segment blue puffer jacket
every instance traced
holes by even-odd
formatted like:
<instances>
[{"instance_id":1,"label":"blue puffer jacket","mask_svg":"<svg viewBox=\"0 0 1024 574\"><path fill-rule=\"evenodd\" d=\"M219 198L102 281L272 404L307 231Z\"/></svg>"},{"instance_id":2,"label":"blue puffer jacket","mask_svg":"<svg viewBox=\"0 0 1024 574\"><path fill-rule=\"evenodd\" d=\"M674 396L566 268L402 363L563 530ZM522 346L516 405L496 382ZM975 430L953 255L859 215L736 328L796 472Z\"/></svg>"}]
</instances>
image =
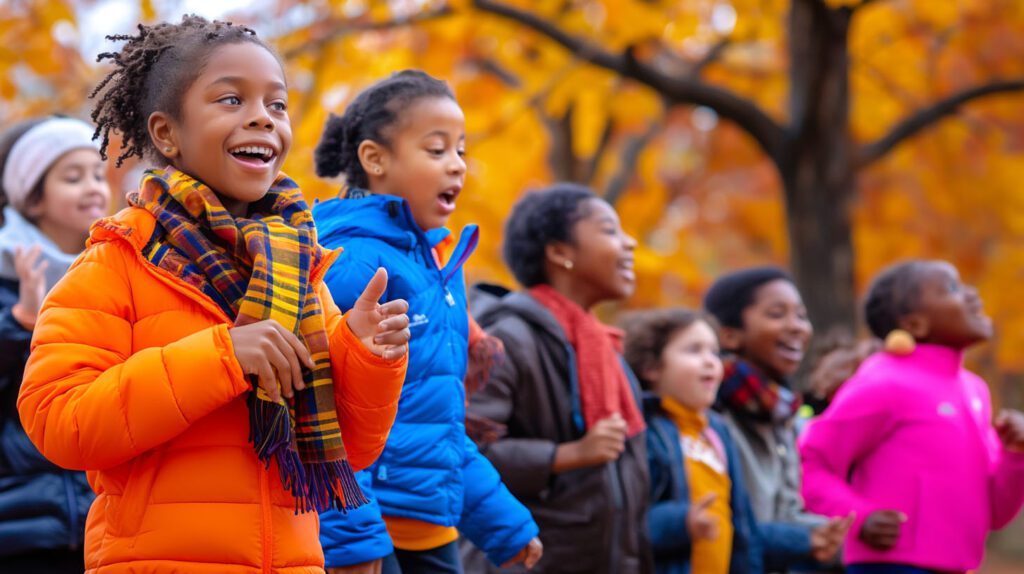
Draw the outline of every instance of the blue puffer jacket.
<instances>
[{"instance_id":1,"label":"blue puffer jacket","mask_svg":"<svg viewBox=\"0 0 1024 574\"><path fill-rule=\"evenodd\" d=\"M689 574L691 546L686 524L690 498L678 427L660 408L660 399L647 395L644 402L646 419L648 424L647 443L651 477L651 509L647 515L657 574ZM732 486L730 494L734 530L730 568L730 574L759 574L764 571L762 543L757 523L744 487L740 463L727 427L717 414L709 412L708 423L721 439L725 449L727 465Z\"/></svg>"},{"instance_id":2,"label":"blue puffer jacket","mask_svg":"<svg viewBox=\"0 0 1024 574\"><path fill-rule=\"evenodd\" d=\"M357 198L337 199L319 203L313 209L321 244L330 248L341 247L345 250L324 278L340 308L349 309L379 266L389 271L389 284L383 300L405 299L410 303L411 334L409 369L395 421L386 446L378 461L359 478L377 502L346 514L331 512L322 514L322 540L329 567L353 564L381 557L390 546L378 513L459 528L460 532L485 551L491 561L500 564L515 556L539 531L528 510L514 498L501 481L500 476L464 432L466 392L463 383L468 361L468 311L462 267L475 248L478 236L476 226L465 227L444 268L438 268L431 250L450 235L446 228L423 232L415 223L405 200L392 196L373 195Z\"/></svg>"},{"instance_id":3,"label":"blue puffer jacket","mask_svg":"<svg viewBox=\"0 0 1024 574\"><path fill-rule=\"evenodd\" d=\"M83 543L85 517L94 498L84 473L60 469L44 458L29 440L22 428L15 405L25 363L28 355L31 332L24 329L12 316L11 309L18 299L18 282L0 277L0 565L3 557L41 550L59 549L66 550L80 549Z\"/></svg>"}]
</instances>

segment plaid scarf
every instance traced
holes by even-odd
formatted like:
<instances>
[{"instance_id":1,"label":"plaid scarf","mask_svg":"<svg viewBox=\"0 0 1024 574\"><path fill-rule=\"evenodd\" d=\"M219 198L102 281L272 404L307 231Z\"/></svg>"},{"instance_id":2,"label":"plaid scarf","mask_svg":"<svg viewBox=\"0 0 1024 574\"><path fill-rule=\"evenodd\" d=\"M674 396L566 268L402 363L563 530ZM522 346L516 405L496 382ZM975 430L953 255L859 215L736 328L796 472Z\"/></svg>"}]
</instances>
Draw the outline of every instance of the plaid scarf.
<instances>
[{"instance_id":1,"label":"plaid scarf","mask_svg":"<svg viewBox=\"0 0 1024 574\"><path fill-rule=\"evenodd\" d=\"M225 209L214 192L203 183L182 172L171 168L147 171L138 192L129 194L128 203L154 214L158 228L142 252L145 259L205 293L239 326L273 318L304 341L312 356L316 369L303 369L305 389L295 393L294 399L275 402L255 383L248 397L250 436L258 457L268 467L276 459L282 484L296 498L296 512L354 508L366 502L347 461L335 404L328 340L322 306L310 279L312 270L327 267L334 255L318 246L313 219L296 184L281 173L265 196L250 205L250 216L235 218Z\"/></svg>"},{"instance_id":2,"label":"plaid scarf","mask_svg":"<svg viewBox=\"0 0 1024 574\"><path fill-rule=\"evenodd\" d=\"M717 407L727 409L736 414L762 422L777 424L789 421L797 412L802 403L800 395L783 385L771 380L757 367L745 360L731 354L723 357L724 374L717 398Z\"/></svg>"}]
</instances>

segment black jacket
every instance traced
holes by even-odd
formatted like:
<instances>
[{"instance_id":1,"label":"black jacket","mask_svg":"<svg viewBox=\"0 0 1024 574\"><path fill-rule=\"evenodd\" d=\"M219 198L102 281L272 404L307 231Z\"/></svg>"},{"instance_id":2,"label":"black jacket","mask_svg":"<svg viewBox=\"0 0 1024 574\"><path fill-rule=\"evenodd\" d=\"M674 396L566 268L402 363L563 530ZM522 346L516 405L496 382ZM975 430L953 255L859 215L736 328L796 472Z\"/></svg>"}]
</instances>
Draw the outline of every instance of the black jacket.
<instances>
[{"instance_id":1,"label":"black jacket","mask_svg":"<svg viewBox=\"0 0 1024 574\"><path fill-rule=\"evenodd\" d=\"M16 407L16 401L29 351L31 332L26 330L13 318L11 309L18 299L18 283L0 277L0 557L47 549L78 549L83 547L85 518L94 497L83 473L60 469L44 458L30 441L21 426Z\"/></svg>"},{"instance_id":2,"label":"black jacket","mask_svg":"<svg viewBox=\"0 0 1024 574\"><path fill-rule=\"evenodd\" d=\"M507 358L496 366L488 383L470 399L469 413L506 425L507 433L498 441L480 445L483 452L490 459L513 494L529 508L540 528L540 537L544 545L544 557L531 572L537 573L642 574L653 572L646 517L649 494L647 453L644 432L628 440L624 454L614 463L557 474L551 470L557 444L580 439L586 430L577 426L579 400L575 371L575 354L555 318L528 294L489 287L474 290L471 307L481 327L504 342ZM478 572L479 565L468 562L466 572Z\"/></svg>"}]
</instances>

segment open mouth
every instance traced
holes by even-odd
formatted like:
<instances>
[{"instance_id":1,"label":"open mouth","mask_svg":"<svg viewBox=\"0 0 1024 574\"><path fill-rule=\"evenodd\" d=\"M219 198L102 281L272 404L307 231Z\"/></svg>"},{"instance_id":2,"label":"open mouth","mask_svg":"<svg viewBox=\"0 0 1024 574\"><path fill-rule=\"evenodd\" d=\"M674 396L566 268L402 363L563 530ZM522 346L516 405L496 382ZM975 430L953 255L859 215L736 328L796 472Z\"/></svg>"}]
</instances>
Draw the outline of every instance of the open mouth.
<instances>
[{"instance_id":1,"label":"open mouth","mask_svg":"<svg viewBox=\"0 0 1024 574\"><path fill-rule=\"evenodd\" d=\"M634 280L635 278L634 259L630 257L621 259L617 262L616 267L620 272L620 274L630 280Z\"/></svg>"},{"instance_id":2,"label":"open mouth","mask_svg":"<svg viewBox=\"0 0 1024 574\"><path fill-rule=\"evenodd\" d=\"M791 342L778 342L777 347L779 353L784 359L795 362L798 362L802 360L804 355L804 351L801 344Z\"/></svg>"},{"instance_id":3,"label":"open mouth","mask_svg":"<svg viewBox=\"0 0 1024 574\"><path fill-rule=\"evenodd\" d=\"M256 145L243 145L228 150L230 154L244 163L256 165L264 165L270 163L277 155L274 149L268 146Z\"/></svg>"}]
</instances>

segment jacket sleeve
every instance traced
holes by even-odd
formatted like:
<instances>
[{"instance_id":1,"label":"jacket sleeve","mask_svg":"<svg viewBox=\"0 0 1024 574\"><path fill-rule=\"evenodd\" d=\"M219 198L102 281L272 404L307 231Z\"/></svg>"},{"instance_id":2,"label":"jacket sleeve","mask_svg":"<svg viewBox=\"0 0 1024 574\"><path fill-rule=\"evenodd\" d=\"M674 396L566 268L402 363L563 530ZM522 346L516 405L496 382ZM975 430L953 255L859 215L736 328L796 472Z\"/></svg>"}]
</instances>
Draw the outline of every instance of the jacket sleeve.
<instances>
[{"instance_id":1,"label":"jacket sleeve","mask_svg":"<svg viewBox=\"0 0 1024 574\"><path fill-rule=\"evenodd\" d=\"M372 478L369 471L362 471L355 474L362 491L368 500L367 504L345 512L329 510L320 514L320 540L324 551L326 568L351 566L382 558L393 552L393 546L382 517L378 502L372 491Z\"/></svg>"},{"instance_id":2,"label":"jacket sleeve","mask_svg":"<svg viewBox=\"0 0 1024 574\"><path fill-rule=\"evenodd\" d=\"M691 549L691 543L687 526L687 517L690 505L688 500L666 500L659 502L653 503L648 514L648 522L652 549L656 558L664 558L684 556L688 559Z\"/></svg>"},{"instance_id":3,"label":"jacket sleeve","mask_svg":"<svg viewBox=\"0 0 1024 574\"><path fill-rule=\"evenodd\" d=\"M97 470L118 465L179 435L193 423L251 389L236 359L226 323L201 330L165 346L133 350L134 307L130 276L145 272L127 246L116 242L95 245L50 293L40 314L17 406L23 426L37 448L52 462L70 469Z\"/></svg>"},{"instance_id":4,"label":"jacket sleeve","mask_svg":"<svg viewBox=\"0 0 1024 574\"><path fill-rule=\"evenodd\" d=\"M396 360L386 360L375 355L363 345L347 325L347 315L342 315L334 303L326 286L321 286L320 295L326 318L335 388L335 401L344 444L349 462L355 471L364 469L374 462L383 450L396 415L400 392L405 379L408 362L407 354Z\"/></svg>"},{"instance_id":5,"label":"jacket sleeve","mask_svg":"<svg viewBox=\"0 0 1024 574\"><path fill-rule=\"evenodd\" d=\"M808 562L812 550L810 538L811 527L792 523L770 522L758 524L760 537L764 550L764 560L765 570L769 572L786 571L795 564Z\"/></svg>"},{"instance_id":6,"label":"jacket sleeve","mask_svg":"<svg viewBox=\"0 0 1024 574\"><path fill-rule=\"evenodd\" d=\"M530 438L504 438L481 446L481 450L497 469L508 488L518 499L537 499L549 486L552 476L552 468L557 444L551 440ZM502 329L500 324L490 333L503 341L506 353L505 359L493 367L488 382L470 398L469 412L476 416L483 417L500 424L507 424L512 418L515 408L515 398L518 386L532 384L520 375L519 366L525 364L534 344L532 340L518 341L507 331Z\"/></svg>"},{"instance_id":7,"label":"jacket sleeve","mask_svg":"<svg viewBox=\"0 0 1024 574\"><path fill-rule=\"evenodd\" d=\"M809 424L800 441L800 450L803 468L803 494L809 510L828 516L844 516L855 511L856 517L851 531L858 532L864 519L877 508L873 502L864 498L852 488L847 479L852 468L861 459L891 431L892 426L890 402L899 389L855 377L841 388L835 399L825 412ZM876 392L884 387L887 392Z\"/></svg>"},{"instance_id":8,"label":"jacket sleeve","mask_svg":"<svg viewBox=\"0 0 1024 574\"><path fill-rule=\"evenodd\" d=\"M15 381L14 372L21 368L23 362L28 353L32 332L24 328L13 316L12 309L17 302L19 297L17 282L0 279L0 391L7 384ZM9 372L13 376L6 376Z\"/></svg>"},{"instance_id":9,"label":"jacket sleeve","mask_svg":"<svg viewBox=\"0 0 1024 574\"><path fill-rule=\"evenodd\" d=\"M466 456L463 470L464 496L463 511L458 527L476 546L482 550L495 565L500 566L516 555L521 550L539 533L539 529L528 510L507 489L498 473L469 438L464 437Z\"/></svg>"},{"instance_id":10,"label":"jacket sleeve","mask_svg":"<svg viewBox=\"0 0 1024 574\"><path fill-rule=\"evenodd\" d=\"M994 470L989 480L989 497L991 513L991 528L998 530L1009 524L1017 515L1024 504L1024 453L1009 451L1002 444L993 426L988 424L986 440L990 454L995 459ZM982 379L972 377L975 395L981 399L983 421L992 420L990 393L988 387Z\"/></svg>"}]
</instances>

